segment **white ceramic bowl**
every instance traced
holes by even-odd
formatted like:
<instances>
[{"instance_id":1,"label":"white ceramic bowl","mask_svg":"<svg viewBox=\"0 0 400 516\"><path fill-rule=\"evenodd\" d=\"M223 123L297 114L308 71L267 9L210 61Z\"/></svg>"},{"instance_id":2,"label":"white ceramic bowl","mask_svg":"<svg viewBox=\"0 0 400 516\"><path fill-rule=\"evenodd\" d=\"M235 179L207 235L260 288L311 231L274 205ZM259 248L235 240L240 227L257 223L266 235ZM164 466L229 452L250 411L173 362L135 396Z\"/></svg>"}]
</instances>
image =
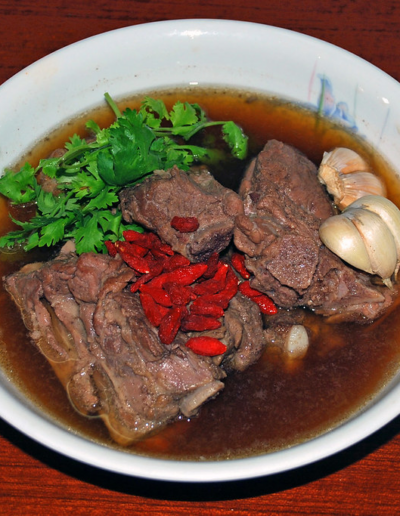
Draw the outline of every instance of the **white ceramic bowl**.
<instances>
[{"instance_id":1,"label":"white ceramic bowl","mask_svg":"<svg viewBox=\"0 0 400 516\"><path fill-rule=\"evenodd\" d=\"M116 99L141 91L192 84L229 86L269 93L316 107L319 103L322 81L325 86L324 102L321 106L327 115L341 118L345 124L357 127L391 164L400 163L400 146L398 142L398 123L400 119L400 85L386 74L359 58L327 43L289 31L251 23L213 20L183 20L146 24L118 30L93 37L56 52L28 67L0 87L0 171L15 162L21 154L62 122L100 103L106 90ZM331 432L293 448L253 458L216 462L184 462L150 459L112 450L78 437L60 427L28 401L0 372L0 417L35 440L67 456L104 469L129 475L162 480L203 482L243 479L282 472L319 460L346 448L374 432L400 414L400 386L397 378L360 414Z\"/></svg>"}]
</instances>

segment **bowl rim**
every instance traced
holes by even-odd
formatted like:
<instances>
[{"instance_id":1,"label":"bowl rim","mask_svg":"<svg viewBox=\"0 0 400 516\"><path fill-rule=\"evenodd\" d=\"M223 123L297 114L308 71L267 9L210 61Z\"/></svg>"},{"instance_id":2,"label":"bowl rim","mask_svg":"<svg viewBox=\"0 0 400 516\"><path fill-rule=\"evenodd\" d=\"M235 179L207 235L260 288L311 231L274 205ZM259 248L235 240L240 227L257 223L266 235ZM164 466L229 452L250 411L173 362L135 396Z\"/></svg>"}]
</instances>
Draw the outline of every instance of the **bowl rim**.
<instances>
[{"instance_id":1,"label":"bowl rim","mask_svg":"<svg viewBox=\"0 0 400 516\"><path fill-rule=\"evenodd\" d=\"M29 437L54 451L86 464L116 473L156 480L187 482L215 482L241 480L275 474L301 467L326 458L349 447L374 433L400 414L400 385L394 385L370 407L341 425L314 439L287 449L260 456L220 461L180 461L145 457L108 448L74 434L60 427L49 418L43 417L36 408L19 399L15 392L6 389L0 384L0 417ZM282 35L294 41L310 42L318 48L327 48L367 67L376 74L380 74L386 81L392 81L398 89L400 84L383 71L359 57L339 47L313 37L287 29L251 22L198 18L151 22L116 29L89 37L55 51L33 63L13 76L0 86L0 99L40 63L44 63L53 58L67 58L70 51L114 36L118 34L142 31L156 31L161 27L172 30L183 31L187 25L216 30L221 27L225 30L248 30Z\"/></svg>"}]
</instances>

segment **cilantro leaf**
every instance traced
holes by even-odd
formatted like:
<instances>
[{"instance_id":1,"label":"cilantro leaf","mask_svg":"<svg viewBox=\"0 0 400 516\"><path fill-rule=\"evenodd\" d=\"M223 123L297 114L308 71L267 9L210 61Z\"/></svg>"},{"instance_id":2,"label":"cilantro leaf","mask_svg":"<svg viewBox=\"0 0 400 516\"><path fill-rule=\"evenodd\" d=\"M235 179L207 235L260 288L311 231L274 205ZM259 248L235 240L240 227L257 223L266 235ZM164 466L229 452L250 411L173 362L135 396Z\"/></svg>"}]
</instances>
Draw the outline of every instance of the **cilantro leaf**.
<instances>
[{"instance_id":1,"label":"cilantro leaf","mask_svg":"<svg viewBox=\"0 0 400 516\"><path fill-rule=\"evenodd\" d=\"M120 234L120 230L122 219L122 213L118 210L114 213L108 210L104 210L98 213L98 223L101 227L105 235L111 240L115 240L119 239Z\"/></svg>"},{"instance_id":2,"label":"cilantro leaf","mask_svg":"<svg viewBox=\"0 0 400 516\"><path fill-rule=\"evenodd\" d=\"M151 153L150 149L155 137L154 132L147 126L143 124L143 118L141 114L131 110L127 109L124 114L119 120L118 126L110 128L109 148L100 152L98 158L98 171L100 176L104 182L110 185L124 186L133 183L142 176L152 172L159 167L159 157Z\"/></svg>"},{"instance_id":3,"label":"cilantro leaf","mask_svg":"<svg viewBox=\"0 0 400 516\"><path fill-rule=\"evenodd\" d=\"M5 235L0 238L0 247L4 248L8 248L23 245L26 250L32 249L33 247L28 248L25 244L29 243L29 238L30 234L28 232L20 231L11 231ZM38 233L34 233L31 235L35 235L35 238L37 241L34 246L36 248L39 237Z\"/></svg>"},{"instance_id":4,"label":"cilantro leaf","mask_svg":"<svg viewBox=\"0 0 400 516\"><path fill-rule=\"evenodd\" d=\"M36 196L36 201L38 210L43 214L48 214L52 213L55 208L58 204L59 200L51 193L44 190L37 184L35 188Z\"/></svg>"},{"instance_id":5,"label":"cilantro leaf","mask_svg":"<svg viewBox=\"0 0 400 516\"><path fill-rule=\"evenodd\" d=\"M46 225L41 229L39 241L37 245L41 247L46 246L51 246L62 240L64 236L65 228L71 219L67 217L55 219L52 223Z\"/></svg>"},{"instance_id":6,"label":"cilantro leaf","mask_svg":"<svg viewBox=\"0 0 400 516\"><path fill-rule=\"evenodd\" d=\"M74 236L77 254L81 254L87 252L102 251L104 244L104 236L98 225L98 214L94 213L85 217L82 224L74 231Z\"/></svg>"},{"instance_id":7,"label":"cilantro leaf","mask_svg":"<svg viewBox=\"0 0 400 516\"><path fill-rule=\"evenodd\" d=\"M0 193L9 198L13 202L17 204L21 204L34 201L35 199L35 188L37 184L35 176L36 171L32 166L27 163L25 163L21 170L15 174L10 170L6 170L4 175L0 181Z\"/></svg>"},{"instance_id":8,"label":"cilantro leaf","mask_svg":"<svg viewBox=\"0 0 400 516\"><path fill-rule=\"evenodd\" d=\"M109 187L102 189L95 198L91 199L85 207L84 211L87 212L96 209L101 209L108 208L118 203L119 200L118 197L113 189Z\"/></svg>"},{"instance_id":9,"label":"cilantro leaf","mask_svg":"<svg viewBox=\"0 0 400 516\"><path fill-rule=\"evenodd\" d=\"M204 119L199 119L197 107L196 105L192 105L187 102L183 103L178 101L174 106L171 112L171 121L174 128L173 134L182 134L182 132L185 132L185 126L192 126L196 124L200 121L204 121ZM181 131L178 130L181 129Z\"/></svg>"},{"instance_id":10,"label":"cilantro leaf","mask_svg":"<svg viewBox=\"0 0 400 516\"><path fill-rule=\"evenodd\" d=\"M152 128L159 128L163 120L169 120L169 115L165 104L162 100L158 99L154 99L150 97L145 97L141 107L140 111L146 124L147 125Z\"/></svg>"},{"instance_id":11,"label":"cilantro leaf","mask_svg":"<svg viewBox=\"0 0 400 516\"><path fill-rule=\"evenodd\" d=\"M224 139L229 145L233 155L239 159L245 159L247 152L247 147L248 137L244 135L241 129L232 121L227 121L229 122L224 123L222 127L223 135Z\"/></svg>"},{"instance_id":12,"label":"cilantro leaf","mask_svg":"<svg viewBox=\"0 0 400 516\"><path fill-rule=\"evenodd\" d=\"M79 172L71 179L70 188L74 193L75 196L79 199L86 197L97 197L104 188L106 186L104 182L96 172L96 175L87 173L90 168L89 166L86 172ZM96 170L97 168L97 162L96 164Z\"/></svg>"},{"instance_id":13,"label":"cilantro leaf","mask_svg":"<svg viewBox=\"0 0 400 516\"><path fill-rule=\"evenodd\" d=\"M67 150L71 150L78 149L85 145L86 143L86 141L81 138L76 134L74 134L70 139L70 141L65 143L65 147Z\"/></svg>"}]
</instances>

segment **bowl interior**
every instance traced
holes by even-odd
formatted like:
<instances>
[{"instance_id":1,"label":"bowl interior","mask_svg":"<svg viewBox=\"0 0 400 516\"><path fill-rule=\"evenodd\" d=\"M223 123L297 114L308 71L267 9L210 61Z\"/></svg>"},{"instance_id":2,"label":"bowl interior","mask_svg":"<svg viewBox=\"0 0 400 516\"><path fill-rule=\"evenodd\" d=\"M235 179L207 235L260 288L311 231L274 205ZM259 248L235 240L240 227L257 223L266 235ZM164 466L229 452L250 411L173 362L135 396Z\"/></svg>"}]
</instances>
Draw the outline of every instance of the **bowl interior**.
<instances>
[{"instance_id":1,"label":"bowl interior","mask_svg":"<svg viewBox=\"0 0 400 516\"><path fill-rule=\"evenodd\" d=\"M148 24L122 29L93 37L60 50L35 63L12 78L0 87L0 110L3 122L0 127L0 171L11 165L25 152L62 123L101 104L105 91L117 100L142 91L199 85L203 87L217 85L270 94L302 104L337 119L363 136L393 165L400 161L400 148L397 144L400 85L380 70L348 52L318 40L286 30L251 23L211 20L183 20ZM140 457L105 448L68 432L42 414L1 374L0 379L0 416L24 433L55 450L75 459L115 472L155 479L202 482L242 479L285 471L318 460L347 447L377 430L400 413L400 389L397 378L393 380L368 408L337 429L306 443L261 457L208 463L167 461Z\"/></svg>"}]
</instances>

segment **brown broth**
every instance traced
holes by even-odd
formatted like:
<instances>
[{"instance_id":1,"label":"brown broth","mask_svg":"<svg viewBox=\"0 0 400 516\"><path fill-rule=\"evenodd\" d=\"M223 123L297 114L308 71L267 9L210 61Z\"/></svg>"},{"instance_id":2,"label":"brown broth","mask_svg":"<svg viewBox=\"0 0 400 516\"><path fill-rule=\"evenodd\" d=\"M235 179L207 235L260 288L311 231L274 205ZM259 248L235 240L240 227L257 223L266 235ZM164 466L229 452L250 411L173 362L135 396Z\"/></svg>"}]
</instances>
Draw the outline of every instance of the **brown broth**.
<instances>
[{"instance_id":1,"label":"brown broth","mask_svg":"<svg viewBox=\"0 0 400 516\"><path fill-rule=\"evenodd\" d=\"M311 346L306 358L298 362L287 362L276 348L269 347L258 363L244 372L227 378L224 392L203 407L199 417L175 422L157 434L127 448L129 452L165 458L200 460L225 459L261 454L288 447L316 436L338 425L364 406L397 372L400 355L398 337L400 330L400 309L397 303L382 320L366 326L351 324L329 325L321 318L309 313L304 324L312 330ZM319 118L315 113L278 100L232 91L191 90L151 93L170 105L178 99L199 103L213 119L232 119L241 125L250 137L252 154L257 153L268 139L274 138L296 146L318 164L323 152L337 146L349 146L368 159L376 172L384 178L390 190L391 199L398 203L400 199L400 189L394 180L394 175L385 162L360 139L330 121ZM84 418L74 411L50 366L30 342L20 317L8 294L0 286L0 361L8 377L37 405L47 412L61 425L73 432L117 449L100 420ZM84 120L91 118L104 127L113 121L108 110L101 108L69 123L30 152L25 158L33 164L64 143L74 132L84 135ZM28 261L41 259L40 254L8 255L4 252L0 257L0 271L1 277L18 269ZM244 164L229 162L229 175L216 171L215 176L229 187L237 186ZM0 198L0 233L4 234L11 229L6 202ZM138 99L129 99L123 105L138 106Z\"/></svg>"}]
</instances>

